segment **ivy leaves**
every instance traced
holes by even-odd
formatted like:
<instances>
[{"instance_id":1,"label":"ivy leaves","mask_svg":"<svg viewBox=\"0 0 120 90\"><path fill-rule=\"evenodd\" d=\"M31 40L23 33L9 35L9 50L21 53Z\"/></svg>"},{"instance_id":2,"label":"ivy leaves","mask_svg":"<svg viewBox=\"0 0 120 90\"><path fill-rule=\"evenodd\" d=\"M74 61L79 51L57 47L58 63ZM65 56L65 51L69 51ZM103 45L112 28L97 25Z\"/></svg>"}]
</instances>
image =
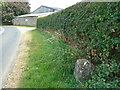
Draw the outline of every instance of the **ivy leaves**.
<instances>
[{"instance_id":1,"label":"ivy leaves","mask_svg":"<svg viewBox=\"0 0 120 90\"><path fill-rule=\"evenodd\" d=\"M84 86L90 87L119 87L117 86L118 80L116 79L116 75L114 75L111 77L110 78L111 73L114 73L119 72L119 68L118 63L120 63L120 26L119 28L120 25L119 20L120 22L119 13L120 15L119 10L120 6L119 2L110 2L112 3L107 2L101 3L79 3L71 7L61 11L53 15L47 16L49 17L39 18L38 21L37 27L40 28L50 28L56 30L61 30L62 34L66 35L62 38L66 38L67 42L75 43L77 47L78 51L83 53L78 53L80 58L85 58L89 59L92 63L96 63L97 64L95 73L93 76L92 80L89 81L94 84L90 84L87 80L84 84ZM95 83L97 82L98 84Z\"/></svg>"}]
</instances>

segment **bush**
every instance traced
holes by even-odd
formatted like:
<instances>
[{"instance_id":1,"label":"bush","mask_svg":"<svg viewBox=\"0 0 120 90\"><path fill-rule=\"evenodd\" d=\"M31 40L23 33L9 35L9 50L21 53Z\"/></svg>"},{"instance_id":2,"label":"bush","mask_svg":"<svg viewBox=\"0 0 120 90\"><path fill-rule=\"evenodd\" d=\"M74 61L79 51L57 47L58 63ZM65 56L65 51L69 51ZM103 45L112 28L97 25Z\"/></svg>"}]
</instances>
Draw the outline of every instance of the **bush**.
<instances>
[{"instance_id":1,"label":"bush","mask_svg":"<svg viewBox=\"0 0 120 90\"><path fill-rule=\"evenodd\" d=\"M120 62L120 26L120 15L119 9L120 7L120 2L112 2L96 3L80 2L82 3L78 3L75 5L66 9L56 13L43 18L39 18L37 22L37 28L41 28L54 30L59 31L63 34L64 34L65 41L69 43L75 43L77 49L80 49L78 50L79 56L79 58L85 58L91 61L96 67L96 71L95 73L89 81L87 81L83 84L87 83L86 87L118 87L120 86L119 84L120 72L119 68ZM99 86L97 86L101 84L103 85ZM82 51L82 55L81 53ZM94 81L94 85L93 83Z\"/></svg>"},{"instance_id":2,"label":"bush","mask_svg":"<svg viewBox=\"0 0 120 90\"><path fill-rule=\"evenodd\" d=\"M21 7L17 7L14 3L13 5L12 2L0 2L0 6L2 7L2 11L1 9L2 13L1 11L2 17L2 24L9 25L13 24L12 23L12 20L16 17L14 16L24 15L22 14L27 14L28 12L22 8ZM18 4L21 2L17 2Z\"/></svg>"}]
</instances>

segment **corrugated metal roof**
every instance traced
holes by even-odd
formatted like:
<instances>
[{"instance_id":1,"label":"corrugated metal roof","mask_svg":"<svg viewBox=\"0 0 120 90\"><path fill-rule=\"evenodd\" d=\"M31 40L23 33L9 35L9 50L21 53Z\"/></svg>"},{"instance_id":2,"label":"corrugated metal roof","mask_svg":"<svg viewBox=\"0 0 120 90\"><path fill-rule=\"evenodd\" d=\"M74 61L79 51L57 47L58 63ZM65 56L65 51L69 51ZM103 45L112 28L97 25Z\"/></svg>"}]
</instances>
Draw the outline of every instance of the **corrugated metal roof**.
<instances>
[{"instance_id":1,"label":"corrugated metal roof","mask_svg":"<svg viewBox=\"0 0 120 90\"><path fill-rule=\"evenodd\" d=\"M19 16L16 17L42 17L47 16L56 12L46 12L48 13L44 13L32 14L27 14Z\"/></svg>"},{"instance_id":2,"label":"corrugated metal roof","mask_svg":"<svg viewBox=\"0 0 120 90\"><path fill-rule=\"evenodd\" d=\"M60 8L52 7L45 6L43 5L37 8L37 9L30 13L36 13L36 11L43 7L44 7L55 10L55 11L59 11L63 9Z\"/></svg>"}]
</instances>

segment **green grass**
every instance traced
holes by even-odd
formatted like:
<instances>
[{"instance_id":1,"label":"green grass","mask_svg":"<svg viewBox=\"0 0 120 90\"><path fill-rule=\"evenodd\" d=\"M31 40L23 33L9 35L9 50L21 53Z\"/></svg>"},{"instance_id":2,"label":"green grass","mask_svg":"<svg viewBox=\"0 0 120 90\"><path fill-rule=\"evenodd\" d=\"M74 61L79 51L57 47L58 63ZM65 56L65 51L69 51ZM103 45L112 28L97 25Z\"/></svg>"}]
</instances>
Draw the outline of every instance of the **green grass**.
<instances>
[{"instance_id":1,"label":"green grass","mask_svg":"<svg viewBox=\"0 0 120 90\"><path fill-rule=\"evenodd\" d=\"M12 25L10 26L14 26L25 27L34 27L36 26L31 26L19 25Z\"/></svg>"},{"instance_id":2,"label":"green grass","mask_svg":"<svg viewBox=\"0 0 120 90\"><path fill-rule=\"evenodd\" d=\"M110 69L111 71L112 65L110 68L106 68L106 64L102 64L96 67L96 72L92 75L90 79L87 79L80 82L76 82L73 75L73 72L76 60L79 58L80 58L80 54L84 53L70 46L66 43L65 42L54 37L54 36L47 32L42 30L35 30L29 32L32 36L32 40L28 45L30 49L29 52L28 58L28 62L24 72L22 73L22 77L19 83L19 87L17 88L118 88L119 79L114 80L114 78L111 78L110 81L105 81L107 80L103 79L103 75L107 73ZM97 72L101 70L103 69L106 71L101 71L104 73L101 73ZM116 64L113 65L116 66Z\"/></svg>"},{"instance_id":3,"label":"green grass","mask_svg":"<svg viewBox=\"0 0 120 90\"><path fill-rule=\"evenodd\" d=\"M120 88L120 22L120 16L119 18L120 13L119 10L120 6L120 2L95 2L97 3L91 2L84 2L80 2L57 13L55 13L46 17L40 18L37 21L37 28L41 28L59 32L61 32L61 33L63 37L61 37L69 43L73 42L76 47L80 53L79 54L79 59L84 58L90 61L95 66L95 70L94 75L92 75L90 79L83 82L82 81L80 85L76 85L79 87L90 88Z\"/></svg>"},{"instance_id":4,"label":"green grass","mask_svg":"<svg viewBox=\"0 0 120 90\"><path fill-rule=\"evenodd\" d=\"M19 87L22 88L67 88L74 87L75 83L75 80L73 74L74 65L76 61L78 58L76 50L72 47L71 47L61 40L56 39L56 38L49 33L48 33L44 31L38 30L34 30L36 31L32 31L28 32L32 35L32 42L28 45L30 48L28 59L28 63L25 70L22 75L21 82L20 80Z\"/></svg>"},{"instance_id":5,"label":"green grass","mask_svg":"<svg viewBox=\"0 0 120 90\"><path fill-rule=\"evenodd\" d=\"M28 27L35 28L35 26L31 26L19 25L1 25L4 26L13 26L24 27Z\"/></svg>"}]
</instances>

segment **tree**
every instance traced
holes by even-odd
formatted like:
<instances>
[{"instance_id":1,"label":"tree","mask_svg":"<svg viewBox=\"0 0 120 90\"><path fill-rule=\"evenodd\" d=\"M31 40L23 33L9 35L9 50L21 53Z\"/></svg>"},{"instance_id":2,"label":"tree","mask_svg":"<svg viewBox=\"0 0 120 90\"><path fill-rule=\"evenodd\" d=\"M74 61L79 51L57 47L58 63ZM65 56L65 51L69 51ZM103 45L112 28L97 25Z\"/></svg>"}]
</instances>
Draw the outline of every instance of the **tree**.
<instances>
[{"instance_id":1,"label":"tree","mask_svg":"<svg viewBox=\"0 0 120 90\"><path fill-rule=\"evenodd\" d=\"M29 3L25 2L8 2L4 3L6 2L2 2L0 3L2 6L2 24L12 24L12 20L16 17L14 16L17 16L29 13L30 10Z\"/></svg>"}]
</instances>

